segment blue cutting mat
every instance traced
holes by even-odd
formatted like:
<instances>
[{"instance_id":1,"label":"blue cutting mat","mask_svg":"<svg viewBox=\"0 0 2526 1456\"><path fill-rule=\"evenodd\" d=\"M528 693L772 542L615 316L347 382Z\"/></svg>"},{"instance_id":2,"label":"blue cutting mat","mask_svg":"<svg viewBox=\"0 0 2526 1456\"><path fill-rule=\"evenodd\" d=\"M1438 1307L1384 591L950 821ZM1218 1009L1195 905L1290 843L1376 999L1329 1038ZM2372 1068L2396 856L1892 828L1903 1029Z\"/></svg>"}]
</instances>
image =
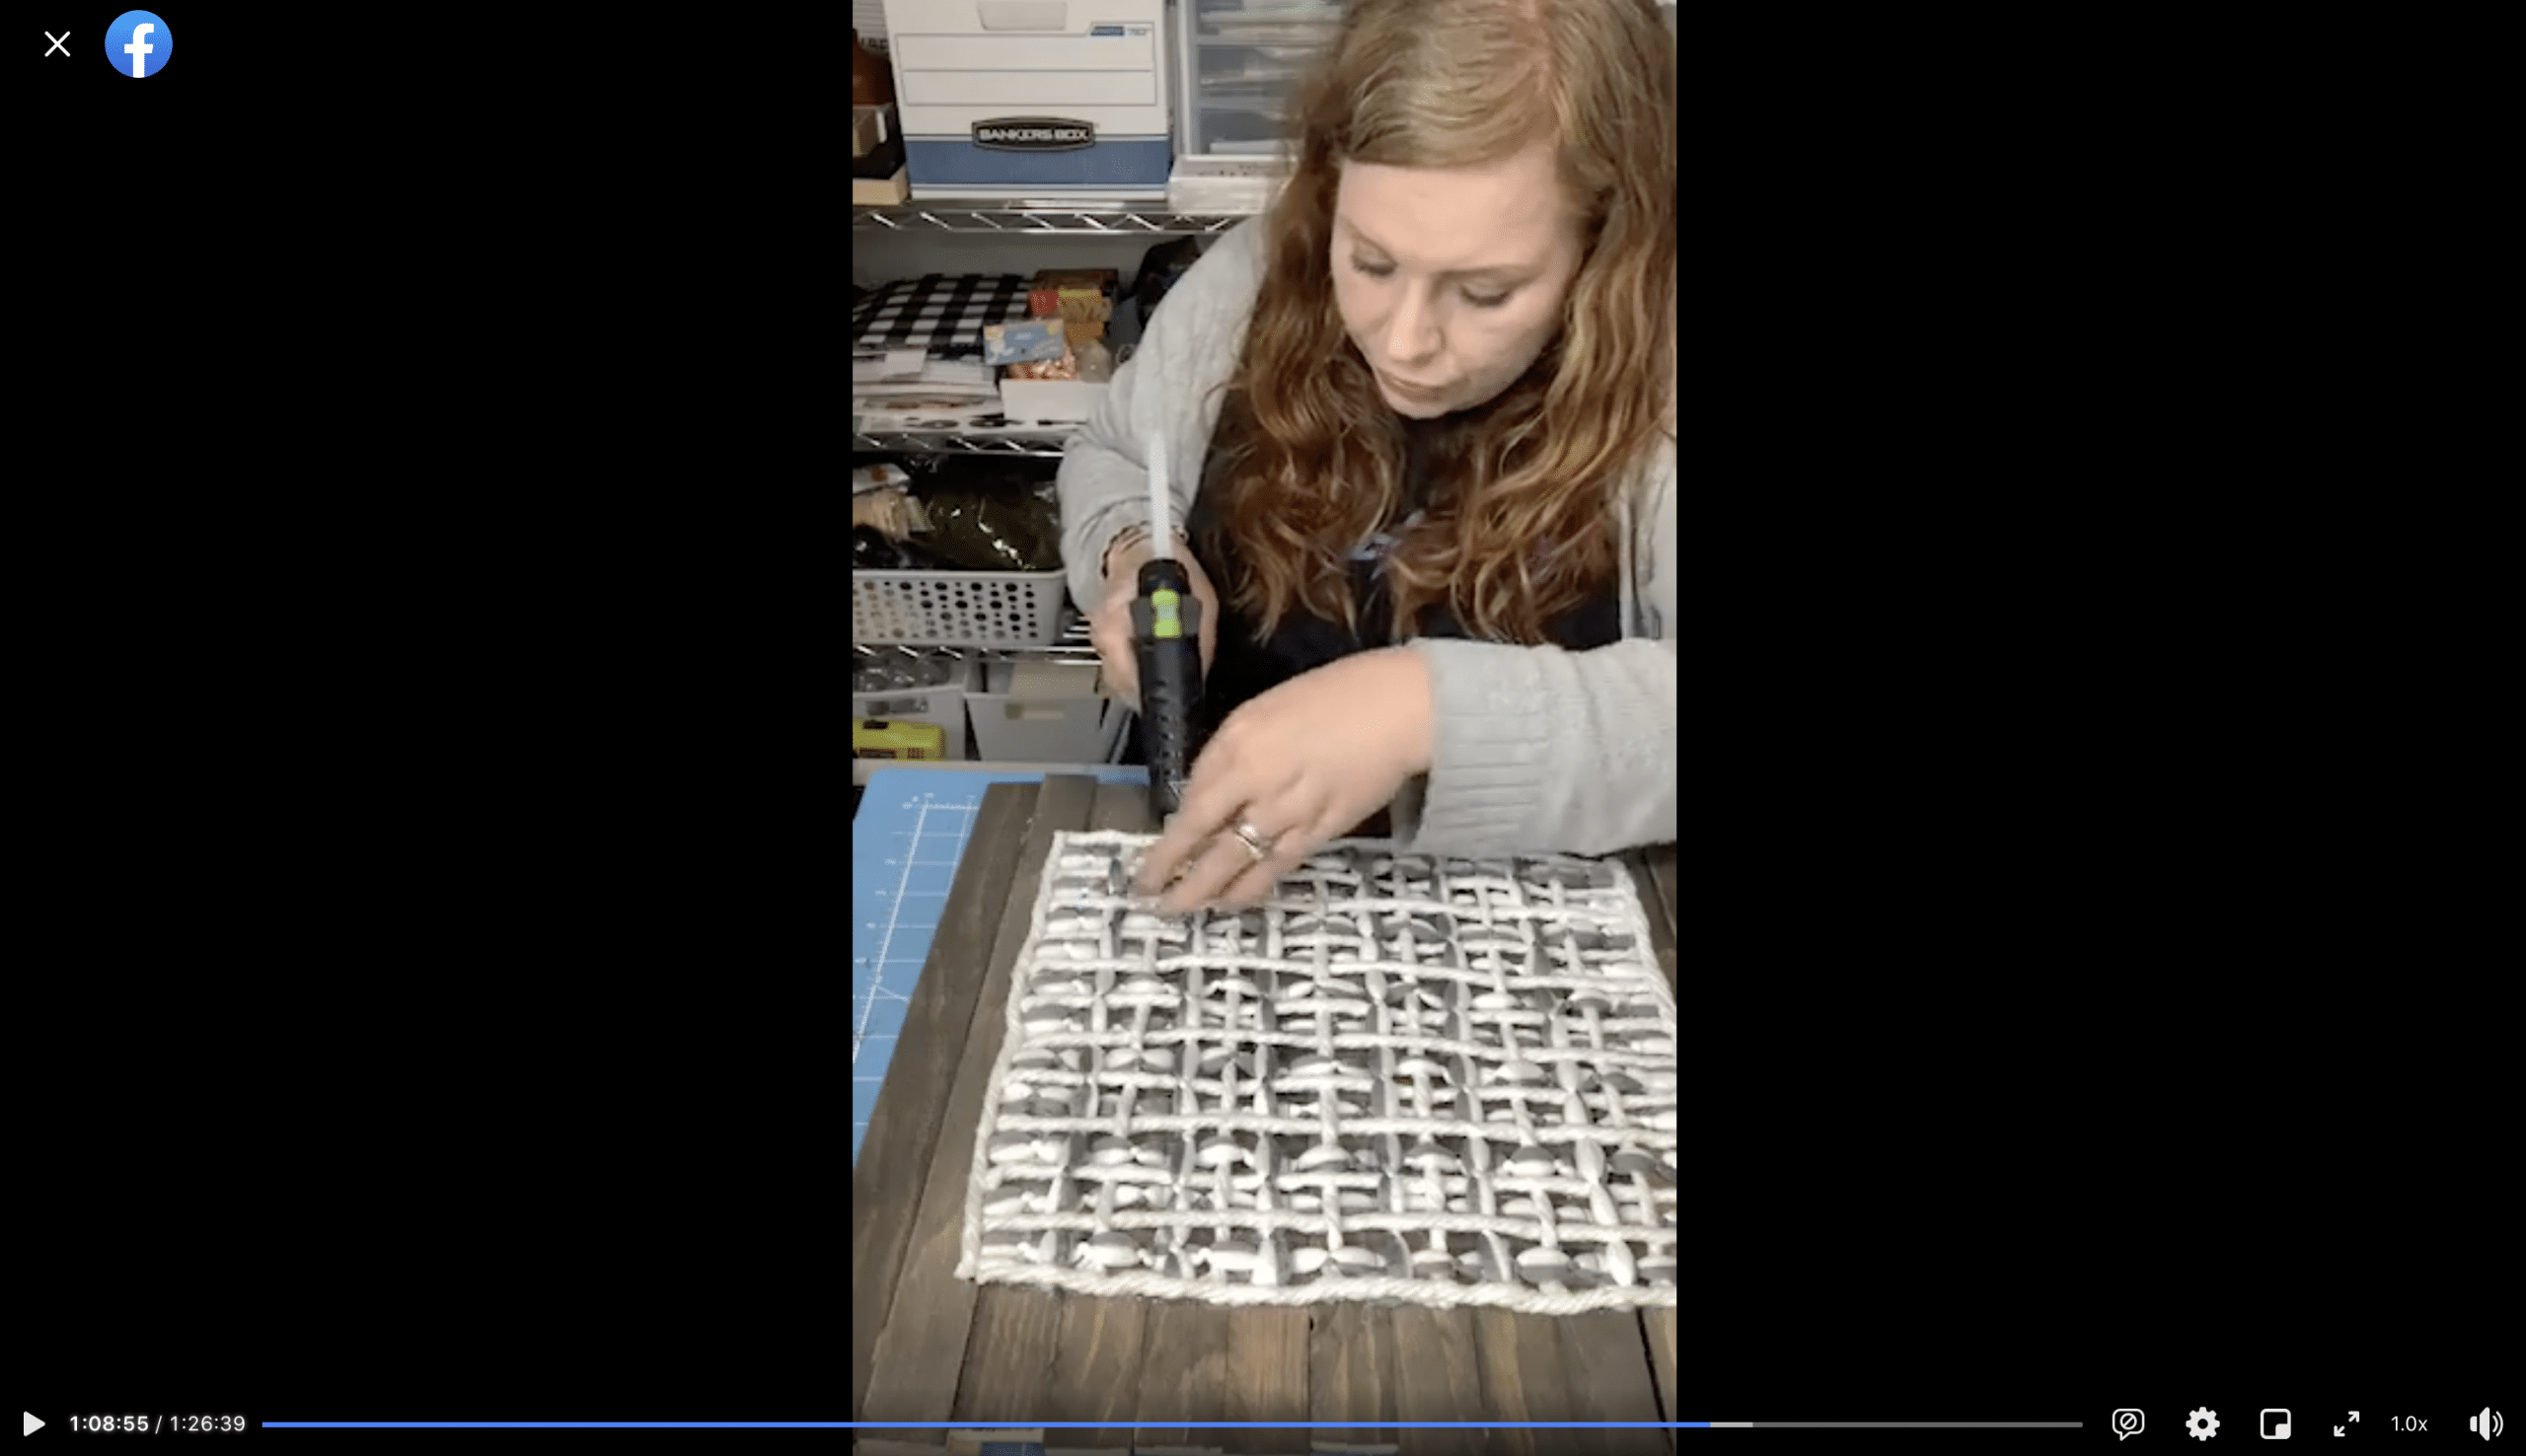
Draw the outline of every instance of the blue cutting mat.
<instances>
[{"instance_id":1,"label":"blue cutting mat","mask_svg":"<svg viewBox=\"0 0 2526 1456\"><path fill-rule=\"evenodd\" d=\"M886 767L872 773L852 827L853 930L853 1156L854 1167L917 981L930 949L936 926L986 790L994 783L1041 781L1045 771L987 772ZM1146 785L1147 769L1136 767L1053 770L1090 773L1101 781Z\"/></svg>"}]
</instances>

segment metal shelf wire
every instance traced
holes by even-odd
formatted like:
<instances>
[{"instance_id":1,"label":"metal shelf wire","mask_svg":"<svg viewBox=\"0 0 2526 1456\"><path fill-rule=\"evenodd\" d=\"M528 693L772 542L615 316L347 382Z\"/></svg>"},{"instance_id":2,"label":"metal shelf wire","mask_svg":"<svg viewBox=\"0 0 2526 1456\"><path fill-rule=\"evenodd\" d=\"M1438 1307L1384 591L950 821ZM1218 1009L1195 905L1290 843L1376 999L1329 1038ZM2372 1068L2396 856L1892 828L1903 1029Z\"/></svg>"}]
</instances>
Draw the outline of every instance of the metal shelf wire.
<instances>
[{"instance_id":1,"label":"metal shelf wire","mask_svg":"<svg viewBox=\"0 0 2526 1456\"><path fill-rule=\"evenodd\" d=\"M1250 219L1252 214L1178 214L1157 203L1146 208L1124 203L1075 203L1065 206L977 202L966 206L939 202L853 208L853 230L921 234L998 234L1081 237L1219 235Z\"/></svg>"},{"instance_id":2,"label":"metal shelf wire","mask_svg":"<svg viewBox=\"0 0 2526 1456\"><path fill-rule=\"evenodd\" d=\"M1087 619L1074 606L1064 606L1060 637L1053 645L1024 648L920 647L892 644L852 643L854 665L890 656L914 659L936 657L989 661L998 660L1044 659L1073 662L1096 662L1099 656L1090 638Z\"/></svg>"},{"instance_id":3,"label":"metal shelf wire","mask_svg":"<svg viewBox=\"0 0 2526 1456\"><path fill-rule=\"evenodd\" d=\"M950 430L892 430L862 431L854 429L852 448L855 452L920 453L944 452L1059 460L1064 454L1064 442L1079 427L1066 426L1036 430L987 433L969 433Z\"/></svg>"},{"instance_id":4,"label":"metal shelf wire","mask_svg":"<svg viewBox=\"0 0 2526 1456\"><path fill-rule=\"evenodd\" d=\"M1155 203L1147 208L1127 202L1076 200L1062 205L976 200L963 204L932 202L877 207L854 206L854 230L927 236L949 234L1097 238L1216 236L1251 219L1252 213L1174 213ZM857 452L940 452L1058 459L1077 425L979 431L947 429L859 429L855 424L852 448Z\"/></svg>"}]
</instances>

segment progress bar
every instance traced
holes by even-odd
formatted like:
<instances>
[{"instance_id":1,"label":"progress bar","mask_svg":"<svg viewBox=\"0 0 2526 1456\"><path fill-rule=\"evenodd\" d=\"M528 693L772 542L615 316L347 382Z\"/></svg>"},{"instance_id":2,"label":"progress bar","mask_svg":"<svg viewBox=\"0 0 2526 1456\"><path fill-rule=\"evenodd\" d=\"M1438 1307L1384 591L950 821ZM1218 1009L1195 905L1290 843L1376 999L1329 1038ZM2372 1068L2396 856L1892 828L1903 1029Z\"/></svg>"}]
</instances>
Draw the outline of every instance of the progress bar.
<instances>
[{"instance_id":1,"label":"progress bar","mask_svg":"<svg viewBox=\"0 0 2526 1456\"><path fill-rule=\"evenodd\" d=\"M784 1427L961 1430L969 1428L942 1422L762 1421L260 1421L261 1428L780 1428ZM1389 1422L1379 1428L1399 1429L1465 1428L1480 1429L1647 1428L2083 1428L2080 1421L1965 1421L1532 1422L1475 1421L1471 1422ZM1323 1422L1249 1421L1245 1422L1196 1422L1168 1429L1269 1428L1273 1429L1337 1428ZM1040 1426L1016 1428L980 1428L978 1433L1001 1437L1019 1435L1037 1436L1049 1429L1097 1427L1097 1422L1045 1422Z\"/></svg>"}]
</instances>

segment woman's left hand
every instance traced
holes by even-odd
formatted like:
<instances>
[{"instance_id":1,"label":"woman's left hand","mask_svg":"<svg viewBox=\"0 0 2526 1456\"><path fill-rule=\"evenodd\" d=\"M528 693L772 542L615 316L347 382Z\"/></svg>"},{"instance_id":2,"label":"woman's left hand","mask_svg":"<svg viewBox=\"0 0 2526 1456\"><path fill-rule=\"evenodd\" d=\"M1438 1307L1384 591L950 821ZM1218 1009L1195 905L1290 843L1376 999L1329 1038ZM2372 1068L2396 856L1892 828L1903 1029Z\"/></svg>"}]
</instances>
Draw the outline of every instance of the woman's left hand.
<instances>
[{"instance_id":1,"label":"woman's left hand","mask_svg":"<svg viewBox=\"0 0 2526 1456\"><path fill-rule=\"evenodd\" d=\"M1431 683L1425 659L1408 647L1360 652L1299 676L1249 700L1226 718L1193 766L1178 812L1144 860L1138 887L1143 895L1164 893L1159 910L1176 914L1207 905L1251 906L1314 849L1388 805L1409 778L1429 771L1432 749ZM1241 825L1271 845L1259 861L1235 831ZM1181 882L1165 887L1179 865L1185 867Z\"/></svg>"}]
</instances>

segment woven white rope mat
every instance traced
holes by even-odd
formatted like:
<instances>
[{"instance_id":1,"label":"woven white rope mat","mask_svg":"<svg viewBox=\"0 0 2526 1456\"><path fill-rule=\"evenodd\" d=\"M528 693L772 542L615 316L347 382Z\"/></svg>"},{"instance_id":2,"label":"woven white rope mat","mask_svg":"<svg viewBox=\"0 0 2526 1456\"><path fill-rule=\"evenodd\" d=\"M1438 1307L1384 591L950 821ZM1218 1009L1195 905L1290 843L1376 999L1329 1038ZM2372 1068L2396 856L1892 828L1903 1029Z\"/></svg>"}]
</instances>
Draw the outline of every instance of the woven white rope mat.
<instances>
[{"instance_id":1,"label":"woven white rope mat","mask_svg":"<svg viewBox=\"0 0 2526 1456\"><path fill-rule=\"evenodd\" d=\"M1129 880L1152 836L1057 834L1007 997L1007 1028L977 1132L958 1275L976 1281L1043 1284L1095 1295L1192 1299L1233 1305L1371 1300L1562 1314L1676 1303L1676 1012L1630 876L1611 864L1557 856L1480 863L1401 853L1384 841L1341 841L1318 850L1256 910L1162 918L1130 896Z\"/></svg>"}]
</instances>

